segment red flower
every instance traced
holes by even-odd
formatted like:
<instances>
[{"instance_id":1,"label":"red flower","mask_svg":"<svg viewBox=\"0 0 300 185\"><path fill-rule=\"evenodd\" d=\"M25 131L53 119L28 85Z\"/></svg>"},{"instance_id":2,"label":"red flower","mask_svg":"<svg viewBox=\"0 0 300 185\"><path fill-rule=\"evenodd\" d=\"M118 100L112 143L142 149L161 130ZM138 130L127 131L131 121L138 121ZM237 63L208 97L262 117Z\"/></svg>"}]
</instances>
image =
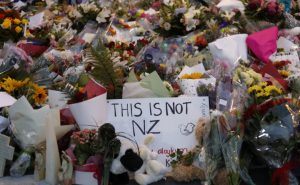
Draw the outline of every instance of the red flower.
<instances>
[{"instance_id":1,"label":"red flower","mask_svg":"<svg viewBox=\"0 0 300 185\"><path fill-rule=\"evenodd\" d=\"M159 10L161 6L161 2L159 1L157 1L151 4L153 5L151 7L155 10Z\"/></svg>"},{"instance_id":2,"label":"red flower","mask_svg":"<svg viewBox=\"0 0 300 185\"><path fill-rule=\"evenodd\" d=\"M198 46L205 46L203 47L207 46L208 43L207 42L206 38L203 36L197 36L195 41L195 45Z\"/></svg>"},{"instance_id":3,"label":"red flower","mask_svg":"<svg viewBox=\"0 0 300 185\"><path fill-rule=\"evenodd\" d=\"M277 2L271 1L272 2L268 2L267 7L267 14L271 16L273 16L277 14L278 12L279 14L279 4Z\"/></svg>"},{"instance_id":4,"label":"red flower","mask_svg":"<svg viewBox=\"0 0 300 185\"><path fill-rule=\"evenodd\" d=\"M138 40L138 42L144 44L142 45L146 45L150 42L148 40L143 38L143 39Z\"/></svg>"}]
</instances>

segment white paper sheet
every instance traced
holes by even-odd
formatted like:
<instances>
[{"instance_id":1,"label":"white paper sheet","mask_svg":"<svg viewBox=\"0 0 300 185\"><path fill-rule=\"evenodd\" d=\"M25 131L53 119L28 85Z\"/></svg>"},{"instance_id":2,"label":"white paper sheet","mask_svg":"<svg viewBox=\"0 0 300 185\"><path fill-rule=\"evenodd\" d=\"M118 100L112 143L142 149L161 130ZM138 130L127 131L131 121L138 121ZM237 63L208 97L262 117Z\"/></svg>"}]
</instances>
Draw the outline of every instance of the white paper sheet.
<instances>
[{"instance_id":1,"label":"white paper sheet","mask_svg":"<svg viewBox=\"0 0 300 185\"><path fill-rule=\"evenodd\" d=\"M106 100L107 93L102 94L96 97L79 103L71 104L69 106L72 113L75 119L81 130L86 128L90 129L94 129L101 126L104 122L106 119L106 113L107 115L106 108L106 104L107 98Z\"/></svg>"},{"instance_id":2,"label":"white paper sheet","mask_svg":"<svg viewBox=\"0 0 300 185\"><path fill-rule=\"evenodd\" d=\"M0 92L0 108L10 106L14 104L17 100L16 99L5 92Z\"/></svg>"},{"instance_id":3,"label":"white paper sheet","mask_svg":"<svg viewBox=\"0 0 300 185\"><path fill-rule=\"evenodd\" d=\"M215 60L219 60L229 62L230 65L234 66L238 58L240 58L244 60L247 60L247 50L246 39L248 35L246 34L238 34L218 39L210 44L209 42L209 48L211 52L214 59Z\"/></svg>"},{"instance_id":4,"label":"white paper sheet","mask_svg":"<svg viewBox=\"0 0 300 185\"><path fill-rule=\"evenodd\" d=\"M296 45L291 41L283 37L280 37L277 41L277 48L283 48L285 52L289 52L291 50L298 48L298 46Z\"/></svg>"},{"instance_id":5,"label":"white paper sheet","mask_svg":"<svg viewBox=\"0 0 300 185\"><path fill-rule=\"evenodd\" d=\"M42 25L44 21L44 12L40 12L42 13L39 13L35 15L30 17L29 20L29 28L32 29L39 28L41 25L42 27Z\"/></svg>"},{"instance_id":6,"label":"white paper sheet","mask_svg":"<svg viewBox=\"0 0 300 185\"><path fill-rule=\"evenodd\" d=\"M217 5L217 7L221 9L223 11L232 11L236 9L237 9L243 13L245 8L243 3L241 1L235 0L224 0L220 1Z\"/></svg>"}]
</instances>

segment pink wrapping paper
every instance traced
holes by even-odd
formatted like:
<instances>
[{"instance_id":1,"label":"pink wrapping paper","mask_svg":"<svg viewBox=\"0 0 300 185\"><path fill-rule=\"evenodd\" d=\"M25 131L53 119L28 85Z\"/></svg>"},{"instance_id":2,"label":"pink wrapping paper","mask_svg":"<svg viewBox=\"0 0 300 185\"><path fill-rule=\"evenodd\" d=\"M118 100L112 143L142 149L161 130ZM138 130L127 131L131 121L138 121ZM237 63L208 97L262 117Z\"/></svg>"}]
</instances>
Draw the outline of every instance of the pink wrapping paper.
<instances>
[{"instance_id":1,"label":"pink wrapping paper","mask_svg":"<svg viewBox=\"0 0 300 185\"><path fill-rule=\"evenodd\" d=\"M247 45L250 49L256 56L259 59L266 63L269 62L269 57L277 50L277 46L278 28L276 27L273 27L266 29L252 34L247 37L246 42Z\"/></svg>"}]
</instances>

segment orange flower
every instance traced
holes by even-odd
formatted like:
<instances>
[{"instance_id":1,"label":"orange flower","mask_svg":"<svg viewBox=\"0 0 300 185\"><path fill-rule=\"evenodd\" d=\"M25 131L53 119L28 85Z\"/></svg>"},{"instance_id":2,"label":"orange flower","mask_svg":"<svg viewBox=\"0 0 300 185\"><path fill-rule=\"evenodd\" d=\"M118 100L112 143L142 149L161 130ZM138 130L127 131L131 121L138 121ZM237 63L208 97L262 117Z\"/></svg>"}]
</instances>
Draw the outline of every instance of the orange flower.
<instances>
[{"instance_id":1,"label":"orange flower","mask_svg":"<svg viewBox=\"0 0 300 185\"><path fill-rule=\"evenodd\" d=\"M44 103L45 103L46 99L47 99L47 95L45 90L44 88L39 86L36 84L32 84L34 90L34 94L32 96L33 101L34 99L35 104L40 105Z\"/></svg>"}]
</instances>

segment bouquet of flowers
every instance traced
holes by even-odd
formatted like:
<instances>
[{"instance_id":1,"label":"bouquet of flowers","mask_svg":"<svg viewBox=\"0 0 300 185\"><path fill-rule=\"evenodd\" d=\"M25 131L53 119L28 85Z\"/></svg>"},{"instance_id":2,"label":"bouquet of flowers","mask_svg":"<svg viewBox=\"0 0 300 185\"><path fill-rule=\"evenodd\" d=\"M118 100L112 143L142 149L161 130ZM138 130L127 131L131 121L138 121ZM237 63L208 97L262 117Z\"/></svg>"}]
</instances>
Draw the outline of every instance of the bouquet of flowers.
<instances>
[{"instance_id":1,"label":"bouquet of flowers","mask_svg":"<svg viewBox=\"0 0 300 185\"><path fill-rule=\"evenodd\" d=\"M22 17L17 11L13 10L6 10L0 9L0 25L1 23L0 30L0 43L4 44L3 43L9 40L11 40L15 42L22 37L27 35L29 34L29 30L27 30L28 21L27 19Z\"/></svg>"},{"instance_id":2,"label":"bouquet of flowers","mask_svg":"<svg viewBox=\"0 0 300 185\"><path fill-rule=\"evenodd\" d=\"M23 80L18 80L8 77L3 79L0 82L0 90L3 90L12 96L17 99L24 95L33 106L40 106L46 103L47 98L47 94L45 88L40 86L33 82L28 78L27 78Z\"/></svg>"},{"instance_id":3,"label":"bouquet of flowers","mask_svg":"<svg viewBox=\"0 0 300 185\"><path fill-rule=\"evenodd\" d=\"M250 0L246 2L246 7L245 14L249 17L256 20L263 20L274 23L277 23L283 19L283 16L284 8L283 4L279 3L275 1L271 1L255 0Z\"/></svg>"}]
</instances>

